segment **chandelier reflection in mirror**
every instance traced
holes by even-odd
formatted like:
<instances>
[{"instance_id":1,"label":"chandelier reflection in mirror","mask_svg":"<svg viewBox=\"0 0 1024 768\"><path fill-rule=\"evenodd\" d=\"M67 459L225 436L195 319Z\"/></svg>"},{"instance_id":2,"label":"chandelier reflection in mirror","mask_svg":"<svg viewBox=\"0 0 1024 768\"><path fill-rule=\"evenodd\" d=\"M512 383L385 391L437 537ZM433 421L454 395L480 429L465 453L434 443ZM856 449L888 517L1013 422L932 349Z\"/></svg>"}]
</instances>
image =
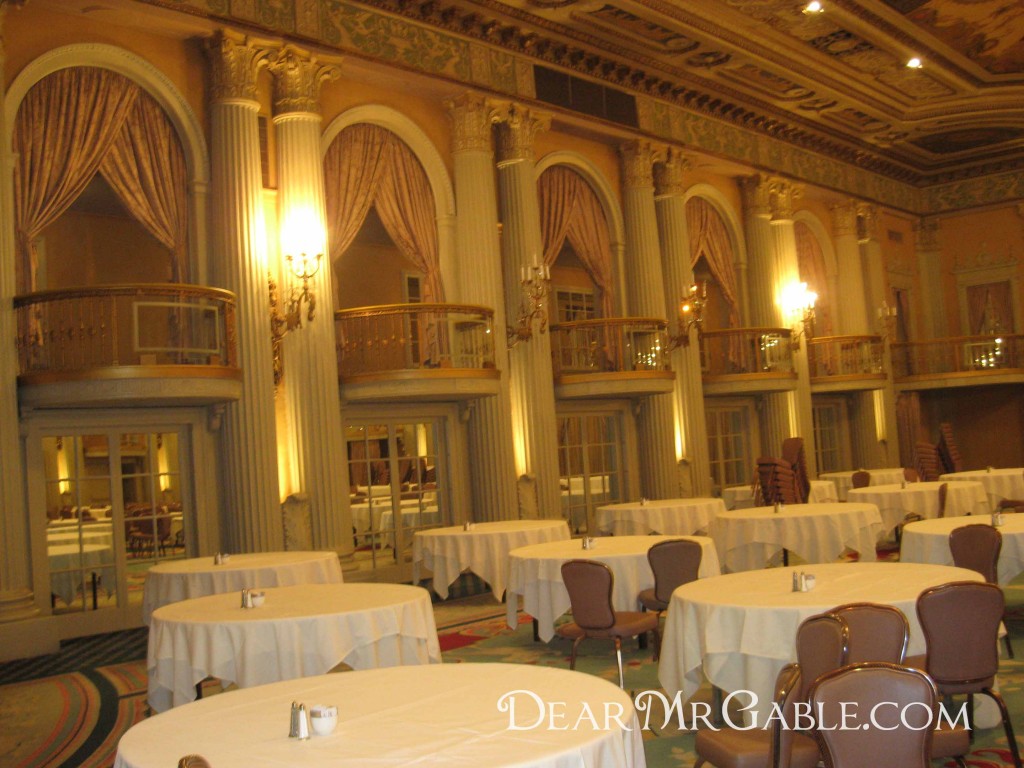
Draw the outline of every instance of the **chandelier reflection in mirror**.
<instances>
[{"instance_id":1,"label":"chandelier reflection in mirror","mask_svg":"<svg viewBox=\"0 0 1024 768\"><path fill-rule=\"evenodd\" d=\"M521 342L530 340L533 336L535 322L537 326L537 333L546 333L548 320L544 302L550 294L550 266L535 264L528 267L522 267L520 273L520 283L523 296L521 301L520 312L515 325L507 328L508 349L512 349Z\"/></svg>"}]
</instances>

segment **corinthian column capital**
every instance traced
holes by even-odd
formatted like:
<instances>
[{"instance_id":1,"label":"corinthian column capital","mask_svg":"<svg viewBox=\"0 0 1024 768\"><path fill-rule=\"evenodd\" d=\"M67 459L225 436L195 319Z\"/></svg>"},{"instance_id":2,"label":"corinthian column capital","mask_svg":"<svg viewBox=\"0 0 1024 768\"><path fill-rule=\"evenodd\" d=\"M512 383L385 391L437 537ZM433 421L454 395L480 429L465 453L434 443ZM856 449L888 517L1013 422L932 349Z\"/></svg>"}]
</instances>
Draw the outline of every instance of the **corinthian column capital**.
<instances>
[{"instance_id":1,"label":"corinthian column capital","mask_svg":"<svg viewBox=\"0 0 1024 768\"><path fill-rule=\"evenodd\" d=\"M458 97L444 102L452 127L454 152L474 151L492 151L491 125L499 119L498 110L484 97L476 93L468 92Z\"/></svg>"},{"instance_id":2,"label":"corinthian column capital","mask_svg":"<svg viewBox=\"0 0 1024 768\"><path fill-rule=\"evenodd\" d=\"M498 138L499 162L503 164L534 160L534 140L539 131L548 129L550 125L550 115L536 113L531 109L512 103L506 112L498 117Z\"/></svg>"},{"instance_id":3,"label":"corinthian column capital","mask_svg":"<svg viewBox=\"0 0 1024 768\"><path fill-rule=\"evenodd\" d=\"M223 29L207 41L206 48L211 64L212 82L211 94L214 102L242 99L253 101L258 101L257 82L257 74L268 63L273 50L255 42L249 37Z\"/></svg>"},{"instance_id":4,"label":"corinthian column capital","mask_svg":"<svg viewBox=\"0 0 1024 768\"><path fill-rule=\"evenodd\" d=\"M273 107L275 115L300 112L319 113L319 90L322 83L340 78L340 70L337 66L321 64L313 54L291 45L286 45L269 58L268 66L273 76Z\"/></svg>"},{"instance_id":5,"label":"corinthian column capital","mask_svg":"<svg viewBox=\"0 0 1024 768\"><path fill-rule=\"evenodd\" d=\"M856 235L857 227L857 203L852 200L847 200L830 205L830 210L832 217L832 222L835 236L841 236Z\"/></svg>"},{"instance_id":6,"label":"corinthian column capital","mask_svg":"<svg viewBox=\"0 0 1024 768\"><path fill-rule=\"evenodd\" d=\"M692 167L691 161L677 148L669 148L666 153L665 159L654 166L654 178L656 195L660 197L676 196L681 197L685 191L683 177L684 173Z\"/></svg>"},{"instance_id":7,"label":"corinthian column capital","mask_svg":"<svg viewBox=\"0 0 1024 768\"><path fill-rule=\"evenodd\" d=\"M634 189L652 187L654 183L653 176L654 163L661 159L662 152L659 152L649 141L637 140L625 142L619 146L619 153L622 161L623 179L626 189Z\"/></svg>"}]
</instances>

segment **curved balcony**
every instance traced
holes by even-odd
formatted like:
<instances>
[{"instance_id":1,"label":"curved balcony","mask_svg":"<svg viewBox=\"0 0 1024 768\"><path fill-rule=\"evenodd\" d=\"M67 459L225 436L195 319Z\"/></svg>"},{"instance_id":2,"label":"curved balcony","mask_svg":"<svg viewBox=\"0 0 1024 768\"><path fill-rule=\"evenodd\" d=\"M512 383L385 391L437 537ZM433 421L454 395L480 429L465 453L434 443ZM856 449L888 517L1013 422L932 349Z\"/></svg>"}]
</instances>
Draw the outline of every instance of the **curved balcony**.
<instances>
[{"instance_id":1,"label":"curved balcony","mask_svg":"<svg viewBox=\"0 0 1024 768\"><path fill-rule=\"evenodd\" d=\"M712 329L701 334L700 343L702 374L705 394L759 393L791 390L797 387L797 376L794 370L790 328L754 328Z\"/></svg>"},{"instance_id":2,"label":"curved balcony","mask_svg":"<svg viewBox=\"0 0 1024 768\"><path fill-rule=\"evenodd\" d=\"M899 390L914 390L986 385L1024 382L1024 334L1005 334L952 337L910 342L894 343L890 345L895 387Z\"/></svg>"},{"instance_id":3,"label":"curved balcony","mask_svg":"<svg viewBox=\"0 0 1024 768\"><path fill-rule=\"evenodd\" d=\"M242 392L236 352L235 297L229 291L179 283L100 286L37 292L15 297L19 370L19 397L22 404L36 407L121 405L204 404L237 400Z\"/></svg>"},{"instance_id":4,"label":"curved balcony","mask_svg":"<svg viewBox=\"0 0 1024 768\"><path fill-rule=\"evenodd\" d=\"M496 368L492 309L480 306L433 303L414 303L362 307L335 311L338 364L343 398L350 401L385 400L429 400L456 401L497 394L501 376Z\"/></svg>"},{"instance_id":5,"label":"curved balcony","mask_svg":"<svg viewBox=\"0 0 1024 768\"><path fill-rule=\"evenodd\" d=\"M881 389L885 384L886 379L884 345L883 337L868 335L849 335L845 336L818 337L809 339L807 349L812 392L836 392Z\"/></svg>"},{"instance_id":6,"label":"curved balcony","mask_svg":"<svg viewBox=\"0 0 1024 768\"><path fill-rule=\"evenodd\" d=\"M550 327L556 398L579 398L650 395L672 391L674 376L668 363L667 321L650 318L596 318L587 320L555 324Z\"/></svg>"}]
</instances>

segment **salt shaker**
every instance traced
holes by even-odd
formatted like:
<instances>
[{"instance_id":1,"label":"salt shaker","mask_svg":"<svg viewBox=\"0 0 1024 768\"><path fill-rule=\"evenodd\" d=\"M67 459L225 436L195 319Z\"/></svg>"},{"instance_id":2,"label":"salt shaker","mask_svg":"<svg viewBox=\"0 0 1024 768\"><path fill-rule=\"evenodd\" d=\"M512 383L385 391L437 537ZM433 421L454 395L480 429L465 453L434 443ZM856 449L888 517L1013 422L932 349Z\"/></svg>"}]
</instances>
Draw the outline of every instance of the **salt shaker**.
<instances>
[{"instance_id":1,"label":"salt shaker","mask_svg":"<svg viewBox=\"0 0 1024 768\"><path fill-rule=\"evenodd\" d=\"M251 590L248 588L243 588L241 592L241 608L254 608L253 604Z\"/></svg>"},{"instance_id":2,"label":"salt shaker","mask_svg":"<svg viewBox=\"0 0 1024 768\"><path fill-rule=\"evenodd\" d=\"M293 701L291 707L289 738L305 739L309 739L309 725L307 712L304 704Z\"/></svg>"},{"instance_id":3,"label":"salt shaker","mask_svg":"<svg viewBox=\"0 0 1024 768\"><path fill-rule=\"evenodd\" d=\"M792 574L792 591L795 592L801 591L800 586L800 577L798 573L794 571Z\"/></svg>"}]
</instances>

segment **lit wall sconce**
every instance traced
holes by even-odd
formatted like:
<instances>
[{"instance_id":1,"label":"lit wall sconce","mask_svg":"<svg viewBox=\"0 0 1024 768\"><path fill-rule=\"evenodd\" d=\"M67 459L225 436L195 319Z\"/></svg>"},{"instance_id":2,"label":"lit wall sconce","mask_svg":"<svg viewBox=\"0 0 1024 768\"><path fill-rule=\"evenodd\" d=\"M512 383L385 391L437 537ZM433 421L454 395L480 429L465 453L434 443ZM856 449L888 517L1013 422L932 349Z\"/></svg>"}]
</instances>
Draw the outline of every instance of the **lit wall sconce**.
<instances>
[{"instance_id":1,"label":"lit wall sconce","mask_svg":"<svg viewBox=\"0 0 1024 768\"><path fill-rule=\"evenodd\" d=\"M887 338L892 338L895 336L898 311L897 306L890 306L885 300L877 310L877 316L883 335Z\"/></svg>"},{"instance_id":2,"label":"lit wall sconce","mask_svg":"<svg viewBox=\"0 0 1024 768\"><path fill-rule=\"evenodd\" d=\"M279 385L283 372L282 344L284 336L291 330L302 327L302 304L306 303L307 307L306 318L307 322L313 321L315 314L316 298L308 283L319 270L322 254L318 253L314 256L303 253L297 258L287 254L286 261L292 273L302 284L301 290L293 287L282 314L276 281L268 274L268 282L270 301L274 372L274 380L275 386Z\"/></svg>"},{"instance_id":3,"label":"lit wall sconce","mask_svg":"<svg viewBox=\"0 0 1024 768\"><path fill-rule=\"evenodd\" d=\"M793 333L791 339L791 345L794 350L799 349L802 337L812 338L814 334L815 306L817 295L814 291L809 291L805 282L792 284L784 289L781 300L782 308L793 324Z\"/></svg>"},{"instance_id":4,"label":"lit wall sconce","mask_svg":"<svg viewBox=\"0 0 1024 768\"><path fill-rule=\"evenodd\" d=\"M534 322L538 321L538 333L546 333L548 320L544 302L550 293L550 268L546 265L534 264L528 267L521 267L521 284L523 295L519 315L515 325L507 327L507 337L508 349L512 349L521 342L532 339Z\"/></svg>"},{"instance_id":5,"label":"lit wall sconce","mask_svg":"<svg viewBox=\"0 0 1024 768\"><path fill-rule=\"evenodd\" d=\"M690 329L696 328L699 336L702 330L704 319L703 315L707 294L707 285L706 281L699 286L692 283L687 293L681 301L679 307L678 334L670 339L669 346L670 352L681 346L688 346L690 342Z\"/></svg>"}]
</instances>

